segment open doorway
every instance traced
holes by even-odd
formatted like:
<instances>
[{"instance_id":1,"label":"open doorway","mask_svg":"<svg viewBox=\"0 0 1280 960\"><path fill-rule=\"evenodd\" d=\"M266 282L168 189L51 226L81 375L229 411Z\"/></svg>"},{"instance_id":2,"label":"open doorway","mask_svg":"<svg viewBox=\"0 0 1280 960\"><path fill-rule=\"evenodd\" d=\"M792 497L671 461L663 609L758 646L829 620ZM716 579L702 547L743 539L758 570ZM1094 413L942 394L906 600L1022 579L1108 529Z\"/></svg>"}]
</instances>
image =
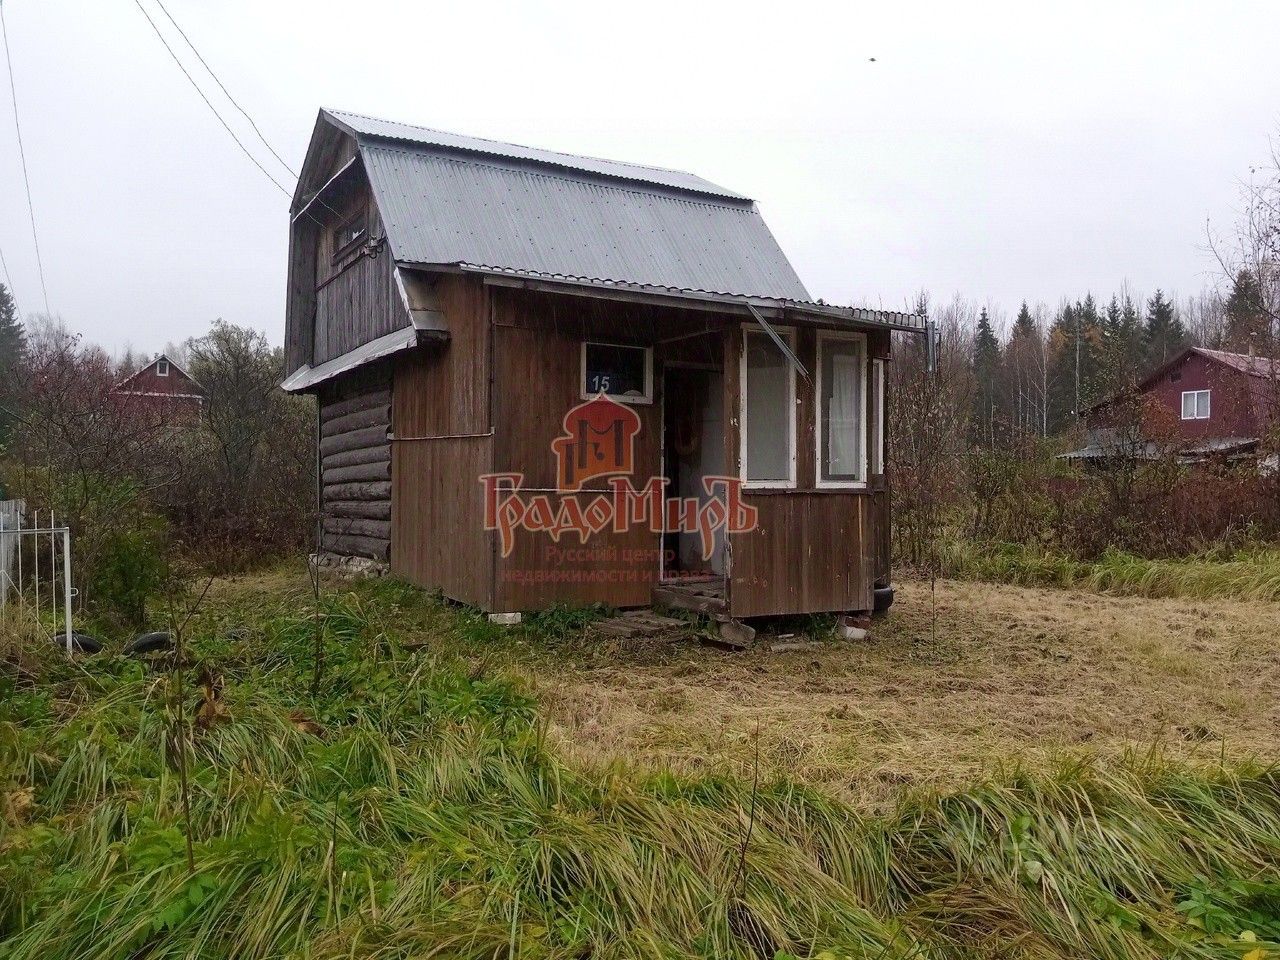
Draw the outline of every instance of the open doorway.
<instances>
[{"instance_id":1,"label":"open doorway","mask_svg":"<svg viewBox=\"0 0 1280 960\"><path fill-rule=\"evenodd\" d=\"M703 484L704 477L725 475L725 432L723 372L713 366L697 364L670 364L665 367L663 387L664 466L668 498L696 498L700 506L713 499ZM720 527L716 532L712 557L704 558L701 538L697 533L669 532L664 534L662 576L666 579L724 576L725 531Z\"/></svg>"}]
</instances>

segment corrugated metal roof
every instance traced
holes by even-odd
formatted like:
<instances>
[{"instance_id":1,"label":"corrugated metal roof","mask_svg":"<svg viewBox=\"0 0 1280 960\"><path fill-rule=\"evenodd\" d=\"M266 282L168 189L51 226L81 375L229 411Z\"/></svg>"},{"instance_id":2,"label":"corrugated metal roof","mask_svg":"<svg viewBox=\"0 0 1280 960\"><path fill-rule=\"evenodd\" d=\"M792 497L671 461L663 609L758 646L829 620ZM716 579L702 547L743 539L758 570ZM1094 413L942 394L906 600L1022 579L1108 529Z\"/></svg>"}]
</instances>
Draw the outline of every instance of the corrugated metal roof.
<instances>
[{"instance_id":1,"label":"corrugated metal roof","mask_svg":"<svg viewBox=\"0 0 1280 960\"><path fill-rule=\"evenodd\" d=\"M1262 378L1269 378L1280 376L1280 360L1250 355L1197 347L1193 348L1197 353L1227 365L1234 369L1251 376Z\"/></svg>"},{"instance_id":2,"label":"corrugated metal roof","mask_svg":"<svg viewBox=\"0 0 1280 960\"><path fill-rule=\"evenodd\" d=\"M357 138L366 137L460 150L514 160L525 161L593 174L609 178L627 180L744 201L750 198L683 171L608 160L529 147L487 139L467 136L329 109L322 111Z\"/></svg>"},{"instance_id":3,"label":"corrugated metal roof","mask_svg":"<svg viewBox=\"0 0 1280 960\"><path fill-rule=\"evenodd\" d=\"M872 324L910 332L919 332L925 330L926 320L918 314L869 308L833 305L821 302L774 297L722 294L682 288L595 279L562 274L553 274L463 262L449 266L494 277L507 277L547 284L561 288L582 287L615 290L657 297L714 302L745 310L748 306L774 312L775 317L794 315L831 320L852 325ZM403 266L427 270L446 265L402 262Z\"/></svg>"},{"instance_id":4,"label":"corrugated metal roof","mask_svg":"<svg viewBox=\"0 0 1280 960\"><path fill-rule=\"evenodd\" d=\"M496 271L515 271L719 294L807 301L811 299L753 203L640 185L630 177L610 182L598 170L579 175L564 167L460 155L427 143L416 146L361 138L361 152L393 253L397 261L420 264L486 265Z\"/></svg>"}]
</instances>

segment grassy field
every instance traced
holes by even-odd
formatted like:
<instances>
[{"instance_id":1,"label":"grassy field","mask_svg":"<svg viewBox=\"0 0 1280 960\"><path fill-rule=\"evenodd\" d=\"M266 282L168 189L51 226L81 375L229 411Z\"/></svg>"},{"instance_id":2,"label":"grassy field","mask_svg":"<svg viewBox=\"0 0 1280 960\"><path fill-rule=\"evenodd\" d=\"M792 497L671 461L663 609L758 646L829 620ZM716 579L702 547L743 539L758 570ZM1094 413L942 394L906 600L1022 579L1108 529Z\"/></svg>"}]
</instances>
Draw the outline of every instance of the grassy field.
<instances>
[{"instance_id":1,"label":"grassy field","mask_svg":"<svg viewBox=\"0 0 1280 960\"><path fill-rule=\"evenodd\" d=\"M1208 760L1278 755L1280 744L1280 606L1262 602L1161 600L941 580L935 598L921 582L903 583L892 615L878 622L866 642L830 644L812 652L727 654L695 647L629 652L609 645L567 674L556 665L533 664L530 672L568 748L581 756L627 756L694 773L721 772L750 775L758 727L760 759L770 772L795 777L855 803L892 800L902 785L956 786L1001 764L1043 768L1065 752L1114 756L1157 746L1168 757Z\"/></svg>"},{"instance_id":2,"label":"grassy field","mask_svg":"<svg viewBox=\"0 0 1280 960\"><path fill-rule=\"evenodd\" d=\"M909 586L869 641L785 654L726 654L690 644L630 648L590 638L588 618L559 611L513 631L391 583L334 587L321 606L324 674L316 683L312 606L300 571L217 583L191 626L192 656L179 687L175 671L108 656L64 664L51 649L0 648L0 957L838 957L1280 957L1280 774L1268 766L1277 738L1275 612L1265 604L1142 600L980 585Z\"/></svg>"},{"instance_id":3,"label":"grassy field","mask_svg":"<svg viewBox=\"0 0 1280 960\"><path fill-rule=\"evenodd\" d=\"M941 570L952 577L1031 586L1046 586L1158 598L1230 599L1280 602L1280 552L1273 548L1260 547L1231 554L1177 559L1148 559L1113 549L1095 561L1080 561L1055 553L1015 544L977 544L962 539L942 543L939 558Z\"/></svg>"}]
</instances>

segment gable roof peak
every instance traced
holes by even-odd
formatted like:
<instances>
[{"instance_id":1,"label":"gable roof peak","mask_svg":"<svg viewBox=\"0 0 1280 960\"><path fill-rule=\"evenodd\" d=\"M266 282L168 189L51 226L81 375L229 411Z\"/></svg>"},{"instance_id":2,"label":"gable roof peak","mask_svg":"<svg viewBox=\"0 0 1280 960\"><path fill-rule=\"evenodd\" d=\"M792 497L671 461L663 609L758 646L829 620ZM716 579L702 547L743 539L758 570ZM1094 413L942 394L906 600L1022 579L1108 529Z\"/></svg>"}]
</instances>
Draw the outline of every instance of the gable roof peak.
<instances>
[{"instance_id":1,"label":"gable roof peak","mask_svg":"<svg viewBox=\"0 0 1280 960\"><path fill-rule=\"evenodd\" d=\"M433 128L380 119L356 113L322 107L320 116L360 142L371 140L391 141L486 156L643 185L699 194L737 203L751 204L751 198L682 170L595 157L521 145L492 139L453 133Z\"/></svg>"}]
</instances>

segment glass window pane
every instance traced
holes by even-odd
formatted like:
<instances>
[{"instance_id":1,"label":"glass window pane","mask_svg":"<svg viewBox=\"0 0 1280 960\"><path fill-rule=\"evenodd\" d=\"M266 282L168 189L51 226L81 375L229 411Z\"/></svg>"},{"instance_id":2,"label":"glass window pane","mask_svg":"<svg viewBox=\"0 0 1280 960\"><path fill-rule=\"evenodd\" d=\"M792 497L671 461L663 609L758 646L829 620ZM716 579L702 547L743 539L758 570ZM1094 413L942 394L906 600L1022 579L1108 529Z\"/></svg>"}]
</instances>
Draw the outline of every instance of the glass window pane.
<instances>
[{"instance_id":1,"label":"glass window pane","mask_svg":"<svg viewBox=\"0 0 1280 960\"><path fill-rule=\"evenodd\" d=\"M872 360L871 409L871 437L869 453L869 474L876 475L884 472L883 457L883 433L885 412L884 403L884 360Z\"/></svg>"},{"instance_id":2,"label":"glass window pane","mask_svg":"<svg viewBox=\"0 0 1280 960\"><path fill-rule=\"evenodd\" d=\"M601 393L618 398L635 399L647 399L648 352L643 348L595 343L585 343L585 381L583 385L583 394L588 396Z\"/></svg>"},{"instance_id":3,"label":"glass window pane","mask_svg":"<svg viewBox=\"0 0 1280 960\"><path fill-rule=\"evenodd\" d=\"M746 368L743 389L746 437L745 448L745 478L749 481L768 481L789 482L791 478L791 456L794 415L791 393L792 370L788 360L766 334L746 334Z\"/></svg>"},{"instance_id":4,"label":"glass window pane","mask_svg":"<svg viewBox=\"0 0 1280 960\"><path fill-rule=\"evenodd\" d=\"M1197 418L1206 420L1209 416L1209 409L1210 391L1201 391L1197 393L1196 414Z\"/></svg>"},{"instance_id":5,"label":"glass window pane","mask_svg":"<svg viewBox=\"0 0 1280 960\"><path fill-rule=\"evenodd\" d=\"M822 435L821 479L825 481L862 480L862 463L864 432L863 403L863 360L861 342L828 340L820 343Z\"/></svg>"},{"instance_id":6,"label":"glass window pane","mask_svg":"<svg viewBox=\"0 0 1280 960\"><path fill-rule=\"evenodd\" d=\"M1193 392L1184 392L1182 395L1182 419L1190 419L1194 418L1195 412L1195 401Z\"/></svg>"}]
</instances>

